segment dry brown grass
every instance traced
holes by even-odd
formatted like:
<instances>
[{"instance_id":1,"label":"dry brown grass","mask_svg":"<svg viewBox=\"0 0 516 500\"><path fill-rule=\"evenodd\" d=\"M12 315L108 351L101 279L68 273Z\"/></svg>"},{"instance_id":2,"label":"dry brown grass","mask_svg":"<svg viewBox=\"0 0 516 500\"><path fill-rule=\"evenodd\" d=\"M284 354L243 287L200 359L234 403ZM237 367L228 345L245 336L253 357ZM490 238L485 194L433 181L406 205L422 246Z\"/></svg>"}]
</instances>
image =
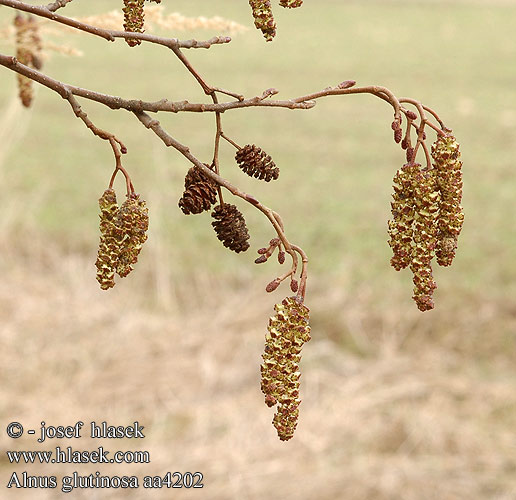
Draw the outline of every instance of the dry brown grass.
<instances>
[{"instance_id":1,"label":"dry brown grass","mask_svg":"<svg viewBox=\"0 0 516 500\"><path fill-rule=\"evenodd\" d=\"M152 249L138 274L106 294L97 289L90 254L68 253L25 223L1 235L0 323L2 426L15 418L34 429L41 420L57 425L106 420L114 424L128 424L136 419L147 427L144 442L105 443L86 440L35 445L31 440L8 441L2 433L2 477L7 479L12 469L40 474L68 474L77 469L84 474L100 469L94 466L9 466L5 461L5 449L50 449L57 444L90 450L102 444L109 449L148 449L152 464L102 467L102 474L162 474L168 471L201 470L205 475L204 497L216 499L308 498L385 499L513 499L516 494L516 452L514 434L516 419L516 379L507 356L477 364L471 351L441 346L429 331L422 331L419 316L399 309L375 311L367 290L359 297L346 297L345 287L330 289L312 281L313 340L304 348L301 421L294 441L280 444L270 423L272 415L263 403L259 387L259 364L267 315L274 300L255 288L198 273L169 292L170 301L160 300ZM441 337L448 342L468 334L466 319ZM85 492L77 493L76 498L121 498L121 491ZM57 492L13 492L8 498L56 498ZM143 491L122 493L127 498L146 498ZM152 498L170 498L166 489ZM438 326L430 315L426 328Z\"/></svg>"}]
</instances>

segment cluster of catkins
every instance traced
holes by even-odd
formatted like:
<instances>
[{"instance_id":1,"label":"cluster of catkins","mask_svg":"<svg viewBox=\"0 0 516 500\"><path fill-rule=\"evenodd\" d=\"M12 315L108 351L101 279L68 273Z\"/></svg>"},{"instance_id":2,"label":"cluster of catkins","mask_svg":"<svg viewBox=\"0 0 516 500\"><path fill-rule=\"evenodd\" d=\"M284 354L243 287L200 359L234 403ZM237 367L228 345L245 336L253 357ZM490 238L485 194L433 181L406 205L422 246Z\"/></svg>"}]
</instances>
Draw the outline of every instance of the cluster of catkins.
<instances>
[{"instance_id":1,"label":"cluster of catkins","mask_svg":"<svg viewBox=\"0 0 516 500\"><path fill-rule=\"evenodd\" d=\"M433 169L421 168L420 164L410 161L397 171L393 181L394 191L391 205L393 218L389 222L390 245L394 254L390 264L398 271L407 267L413 272L414 293L413 298L421 312L433 309L434 305L432 295L437 286L433 278L431 262L435 255L440 266L450 266L455 255L458 237L461 231L464 219L461 203L463 187L459 146L454 136L448 133L439 136L432 147Z\"/></svg>"},{"instance_id":2,"label":"cluster of catkins","mask_svg":"<svg viewBox=\"0 0 516 500\"><path fill-rule=\"evenodd\" d=\"M144 0L124 0L123 15L124 13L124 30L127 32L142 33L144 30ZM133 47L141 44L141 40L128 38L126 41L129 46ZM148 0L159 4L162 0Z\"/></svg>"},{"instance_id":3,"label":"cluster of catkins","mask_svg":"<svg viewBox=\"0 0 516 500\"><path fill-rule=\"evenodd\" d=\"M32 16L26 17L18 13L14 19L16 47L16 57L19 62L34 69L39 70L42 68L41 50L42 46L37 23ZM17 78L20 99L24 107L30 107L33 99L33 93L32 80L18 73Z\"/></svg>"},{"instance_id":4,"label":"cluster of catkins","mask_svg":"<svg viewBox=\"0 0 516 500\"><path fill-rule=\"evenodd\" d=\"M97 279L102 289L106 290L115 286L115 273L122 277L126 276L133 270L132 266L136 263L143 244L147 240L148 218L148 211L145 201L140 199L139 195L131 193L120 207L118 206L115 191L108 188L99 199L100 213L100 228L101 236L96 264L97 270Z\"/></svg>"},{"instance_id":5,"label":"cluster of catkins","mask_svg":"<svg viewBox=\"0 0 516 500\"><path fill-rule=\"evenodd\" d=\"M249 3L252 9L252 13L254 20L255 27L261 31L267 41L271 41L276 36L276 25L270 0L249 0ZM302 0L280 0L280 5L285 8L296 8L301 6L303 2Z\"/></svg>"},{"instance_id":6,"label":"cluster of catkins","mask_svg":"<svg viewBox=\"0 0 516 500\"><path fill-rule=\"evenodd\" d=\"M310 340L309 309L295 297L284 298L281 303L275 305L276 316L270 318L261 368L261 389L265 396L265 403L270 407L277 405L277 409L273 419L273 423L281 440L285 441L292 438L297 425L300 401L299 397L300 377L299 364L303 345Z\"/></svg>"}]
</instances>

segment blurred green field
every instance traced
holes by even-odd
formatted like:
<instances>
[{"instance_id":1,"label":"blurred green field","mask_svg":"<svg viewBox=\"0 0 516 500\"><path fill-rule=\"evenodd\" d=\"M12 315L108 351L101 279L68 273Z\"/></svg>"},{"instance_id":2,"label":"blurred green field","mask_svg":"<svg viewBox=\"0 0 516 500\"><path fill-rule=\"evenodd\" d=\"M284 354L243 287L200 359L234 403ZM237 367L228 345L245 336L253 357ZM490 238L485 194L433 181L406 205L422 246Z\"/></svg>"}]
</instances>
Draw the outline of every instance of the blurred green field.
<instances>
[{"instance_id":1,"label":"blurred green field","mask_svg":"<svg viewBox=\"0 0 516 500\"><path fill-rule=\"evenodd\" d=\"M510 86L516 77L514 61L516 41L507 36L514 14L514 6L397 2L371 3L325 2L319 7L308 5L298 11L278 12L278 40L266 45L255 30L234 37L232 45L187 52L198 69L211 83L253 96L274 85L283 97L295 96L352 78L360 84L384 84L400 96L413 96L439 110L462 144L466 187L464 200L467 221L455 270L442 272L440 283L458 283L478 289L499 279L514 284L514 268L500 269L498 261L510 261L516 247L516 235L510 216L516 181L511 172L513 158L511 141L515 125L516 94ZM404 279L385 266L390 250L385 243L385 226L388 217L391 179L404 157L392 141L389 126L392 112L386 104L367 95L322 99L312 111L266 110L237 110L224 116L224 130L241 143L255 142L271 153L283 170L281 182L271 186L249 181L234 166L231 148L225 148L224 172L228 178L250 190L285 216L290 237L308 250L313 272L339 273L347 258L357 259L352 272L355 284L386 273L390 282ZM21 113L17 120L30 122L26 138L11 147L4 170L25 196L42 187L44 191L36 218L38 225L72 245L89 243L96 233L96 199L108 180L112 167L110 148L92 136L51 91L40 90L33 112ZM225 255L213 242L208 216L185 219L175 210L187 164L176 151L166 151L155 137L124 112L112 112L87 102L85 108L97 125L117 133L127 143L130 153L125 160L137 186L154 209L153 228L160 227L172 253L207 245L203 264L217 270L235 266L235 257ZM123 43L110 44L84 35L74 35L58 41L84 50L84 58L66 58L55 54L45 68L49 74L64 81L127 97L201 100L203 96L179 63L161 47L144 46L130 52ZM211 157L213 116L193 115L163 116L159 117L175 137L189 145L200 158ZM248 6L223 1L203 7L203 15L221 14L249 26ZM254 246L260 246L270 233L260 216L245 208L253 228ZM5 108L15 92L15 79L4 73L0 97ZM188 15L196 15L199 7L187 2L174 2L174 8ZM88 13L98 12L106 3L91 1L87 7ZM81 3L69 6L70 14L87 12ZM214 33L200 32L192 35L206 38ZM236 259L246 265L249 258Z\"/></svg>"},{"instance_id":2,"label":"blurred green field","mask_svg":"<svg viewBox=\"0 0 516 500\"><path fill-rule=\"evenodd\" d=\"M268 422L273 416L262 404L257 372L267 315L287 291L266 295L263 287L280 272L276 264L254 266L255 251L273 236L264 216L237 201L249 224L252 248L246 255L230 255L214 237L208 214L184 217L177 206L188 164L175 150L168 150L130 114L81 100L93 123L118 135L130 149L123 162L150 209L149 240L135 272L106 295L96 289L94 264L98 239L97 199L108 184L113 167L112 150L75 119L67 103L49 89L38 89L33 109L25 111L16 103L15 75L0 67L0 229L0 270L5 278L0 292L0 340L16 383L2 390L2 422L16 412L37 422L42 417L33 404L62 420L62 415L141 415L159 430L153 443L162 463L167 464L167 442L179 468L184 450L194 467L206 466L212 482L211 498L516 499L516 370L516 226L515 221L516 159L516 2L361 1L317 0L291 12L277 8L278 36L268 45L252 26L248 2L162 2L163 6L186 15L224 16L249 27L228 45L186 52L198 71L213 85L253 96L275 86L283 98L299 96L349 79L386 86L398 96L413 97L437 110L461 143L464 166L464 206L466 220L453 267L437 270L436 310L421 315L411 299L411 273L392 270L386 232L393 174L404 162L404 153L392 142L392 108L370 95L322 98L313 110L249 109L225 113L223 130L240 144L255 143L271 154L282 170L278 183L264 184L248 178L235 167L232 148L224 144L221 174L283 215L289 239L306 250L311 260L306 304L312 308L313 341L306 346L299 442L280 447ZM121 41L113 43L74 33L52 40L84 51L83 58L51 54L43 71L65 82L128 98L202 101L206 98L178 61L162 47L146 45L131 50ZM201 159L211 159L215 118L207 114L157 115L168 131ZM118 7L116 2L76 0L62 12L79 17ZM86 400L72 396L71 409L59 414L60 399L73 394L61 381L64 375L80 388ZM116 411L88 387L95 386L109 400L108 383L125 388ZM105 343L126 358L96 359L98 347ZM207 39L219 32L169 33L163 35ZM0 29L12 20L11 8L0 8ZM52 383L62 392L47 401L42 394ZM13 53L12 43L0 38L0 53ZM48 386L33 387L40 373L46 373ZM206 416L220 410L223 416L210 423ZM54 331L52 352L44 338ZM244 431L259 410L261 420ZM23 366L28 355L35 356L33 366ZM15 399L21 391L33 405ZM297 483L280 482L287 472ZM324 487L310 486L309 474ZM115 367L102 376L103 363ZM144 381L156 381L152 391ZM274 484L274 496L265 485Z\"/></svg>"}]
</instances>

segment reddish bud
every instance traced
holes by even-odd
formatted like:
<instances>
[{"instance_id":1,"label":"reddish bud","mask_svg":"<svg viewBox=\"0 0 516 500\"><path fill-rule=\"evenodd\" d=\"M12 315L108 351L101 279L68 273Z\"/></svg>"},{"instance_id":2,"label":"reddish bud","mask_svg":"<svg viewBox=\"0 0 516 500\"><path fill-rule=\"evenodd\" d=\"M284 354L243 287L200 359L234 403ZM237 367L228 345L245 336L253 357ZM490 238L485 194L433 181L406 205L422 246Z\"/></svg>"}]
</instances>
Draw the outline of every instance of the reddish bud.
<instances>
[{"instance_id":1,"label":"reddish bud","mask_svg":"<svg viewBox=\"0 0 516 500\"><path fill-rule=\"evenodd\" d=\"M246 201L247 201L254 205L259 205L259 201L251 195L247 194L246 195L245 197Z\"/></svg>"},{"instance_id":2,"label":"reddish bud","mask_svg":"<svg viewBox=\"0 0 516 500\"><path fill-rule=\"evenodd\" d=\"M261 248L259 249L258 249L257 253L260 254L266 254L267 252L267 248Z\"/></svg>"},{"instance_id":3,"label":"reddish bud","mask_svg":"<svg viewBox=\"0 0 516 500\"><path fill-rule=\"evenodd\" d=\"M415 120L417 119L417 115L414 112L410 110L409 109L406 113L407 118L409 118L411 120Z\"/></svg>"},{"instance_id":4,"label":"reddish bud","mask_svg":"<svg viewBox=\"0 0 516 500\"><path fill-rule=\"evenodd\" d=\"M262 255L256 259L255 262L257 264L265 263L267 261L267 257L264 255Z\"/></svg>"},{"instance_id":5,"label":"reddish bud","mask_svg":"<svg viewBox=\"0 0 516 500\"><path fill-rule=\"evenodd\" d=\"M281 265L282 264L285 262L285 253L284 251L280 251L278 254L278 261Z\"/></svg>"},{"instance_id":6,"label":"reddish bud","mask_svg":"<svg viewBox=\"0 0 516 500\"><path fill-rule=\"evenodd\" d=\"M356 83L356 81L352 80L346 80L348 81L341 82L338 86L339 89L345 89L353 87Z\"/></svg>"},{"instance_id":7,"label":"reddish bud","mask_svg":"<svg viewBox=\"0 0 516 500\"><path fill-rule=\"evenodd\" d=\"M408 141L406 137L405 136L401 142L401 145L402 149L406 150L408 146Z\"/></svg>"},{"instance_id":8,"label":"reddish bud","mask_svg":"<svg viewBox=\"0 0 516 500\"><path fill-rule=\"evenodd\" d=\"M266 291L269 293L270 293L277 289L280 284L280 281L277 277L276 279L269 283L266 287Z\"/></svg>"},{"instance_id":9,"label":"reddish bud","mask_svg":"<svg viewBox=\"0 0 516 500\"><path fill-rule=\"evenodd\" d=\"M415 149L411 147L407 149L406 154L406 158L408 163L412 162L413 158L414 150Z\"/></svg>"},{"instance_id":10,"label":"reddish bud","mask_svg":"<svg viewBox=\"0 0 516 500\"><path fill-rule=\"evenodd\" d=\"M292 292L296 293L298 290L298 281L296 279L292 279L290 285L290 289L291 287Z\"/></svg>"},{"instance_id":11,"label":"reddish bud","mask_svg":"<svg viewBox=\"0 0 516 500\"><path fill-rule=\"evenodd\" d=\"M402 139L403 134L401 128L398 128L394 130L394 139L396 143L400 143Z\"/></svg>"},{"instance_id":12,"label":"reddish bud","mask_svg":"<svg viewBox=\"0 0 516 500\"><path fill-rule=\"evenodd\" d=\"M279 91L275 88L270 88L268 89L267 89L263 92L262 97L264 99L268 97L279 93Z\"/></svg>"}]
</instances>

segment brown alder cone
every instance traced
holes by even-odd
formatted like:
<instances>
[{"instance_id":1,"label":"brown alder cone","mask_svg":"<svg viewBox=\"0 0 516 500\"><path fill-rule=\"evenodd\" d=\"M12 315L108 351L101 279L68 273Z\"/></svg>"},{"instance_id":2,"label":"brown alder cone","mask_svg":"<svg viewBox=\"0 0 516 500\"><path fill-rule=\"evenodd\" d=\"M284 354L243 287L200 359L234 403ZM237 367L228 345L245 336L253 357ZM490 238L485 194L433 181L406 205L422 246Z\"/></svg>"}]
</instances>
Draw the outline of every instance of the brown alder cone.
<instances>
[{"instance_id":1,"label":"brown alder cone","mask_svg":"<svg viewBox=\"0 0 516 500\"><path fill-rule=\"evenodd\" d=\"M117 274L121 277L125 277L133 270L132 266L136 263L143 244L147 239L147 233L149 220L148 215L148 211L145 201L140 199L140 195L132 193L126 200L120 208L117 214L117 225L122 233L122 237L120 243L120 250L117 262L116 269Z\"/></svg>"},{"instance_id":2,"label":"brown alder cone","mask_svg":"<svg viewBox=\"0 0 516 500\"><path fill-rule=\"evenodd\" d=\"M276 316L270 318L261 368L261 387L267 406L271 407L277 404L277 411L273 419L273 424L277 430L280 440L285 441L292 438L297 425L300 401L299 396L300 379L299 364L301 357L302 346L310 340L309 309L298 301L296 297L290 297L275 305Z\"/></svg>"},{"instance_id":3,"label":"brown alder cone","mask_svg":"<svg viewBox=\"0 0 516 500\"><path fill-rule=\"evenodd\" d=\"M413 242L413 226L415 210L415 202L414 198L415 184L415 179L421 166L420 164L412 163L407 163L401 169L396 172L393 181L394 192L392 196L393 200L391 204L392 219L388 221L388 232L390 236L389 245L391 246L393 253L391 260L391 265L398 271L407 267L412 262Z\"/></svg>"},{"instance_id":4,"label":"brown alder cone","mask_svg":"<svg viewBox=\"0 0 516 500\"><path fill-rule=\"evenodd\" d=\"M247 145L236 152L235 159L241 169L248 175L267 182L278 179L279 175L279 169L275 164L271 157L260 148L254 145Z\"/></svg>"},{"instance_id":5,"label":"brown alder cone","mask_svg":"<svg viewBox=\"0 0 516 500\"><path fill-rule=\"evenodd\" d=\"M233 205L225 203L225 204L216 206L211 215L215 220L212 224L219 240L222 242L225 247L231 249L237 253L245 251L251 246L248 244L249 235L245 220L241 212Z\"/></svg>"},{"instance_id":6,"label":"brown alder cone","mask_svg":"<svg viewBox=\"0 0 516 500\"><path fill-rule=\"evenodd\" d=\"M115 286L114 278L120 250L121 231L117 224L118 205L114 189L107 189L103 194L99 200L99 204L101 212L100 217L100 233L101 233L97 260L95 264L97 268L97 280L100 284L101 289L106 290Z\"/></svg>"},{"instance_id":7,"label":"brown alder cone","mask_svg":"<svg viewBox=\"0 0 516 500\"><path fill-rule=\"evenodd\" d=\"M289 8L297 8L303 5L303 0L280 0L280 4L282 7Z\"/></svg>"},{"instance_id":8,"label":"brown alder cone","mask_svg":"<svg viewBox=\"0 0 516 500\"><path fill-rule=\"evenodd\" d=\"M124 16L124 30L127 32L143 33L144 29L144 0L124 0L124 6L123 10ZM141 41L137 39L126 39L127 44L132 47L142 44Z\"/></svg>"},{"instance_id":9,"label":"brown alder cone","mask_svg":"<svg viewBox=\"0 0 516 500\"><path fill-rule=\"evenodd\" d=\"M255 21L254 22L256 28L262 31L266 41L271 41L276 34L276 26L272 10L271 2L268 0L249 0L249 3L252 9L252 13Z\"/></svg>"},{"instance_id":10,"label":"brown alder cone","mask_svg":"<svg viewBox=\"0 0 516 500\"><path fill-rule=\"evenodd\" d=\"M436 255L438 264L442 266L450 266L455 256L458 237L461 231L464 219L464 213L461 205L463 185L459 145L452 134L445 136L439 136L432 146L432 156L437 174L437 182L441 197L440 210L438 220L438 230Z\"/></svg>"},{"instance_id":11,"label":"brown alder cone","mask_svg":"<svg viewBox=\"0 0 516 500\"><path fill-rule=\"evenodd\" d=\"M434 305L432 298L433 292L437 286L433 278L431 264L437 241L437 219L439 212L440 193L437 186L436 171L434 169L421 171L416 176L416 182L414 194L415 198L414 231L414 245L412 261L410 266L413 273L414 293L413 299L421 311L433 309Z\"/></svg>"},{"instance_id":12,"label":"brown alder cone","mask_svg":"<svg viewBox=\"0 0 516 500\"><path fill-rule=\"evenodd\" d=\"M185 190L181 198L178 203L178 205L185 215L198 214L210 209L217 199L217 184L200 170L198 167L191 167L187 173L185 179Z\"/></svg>"}]
</instances>

